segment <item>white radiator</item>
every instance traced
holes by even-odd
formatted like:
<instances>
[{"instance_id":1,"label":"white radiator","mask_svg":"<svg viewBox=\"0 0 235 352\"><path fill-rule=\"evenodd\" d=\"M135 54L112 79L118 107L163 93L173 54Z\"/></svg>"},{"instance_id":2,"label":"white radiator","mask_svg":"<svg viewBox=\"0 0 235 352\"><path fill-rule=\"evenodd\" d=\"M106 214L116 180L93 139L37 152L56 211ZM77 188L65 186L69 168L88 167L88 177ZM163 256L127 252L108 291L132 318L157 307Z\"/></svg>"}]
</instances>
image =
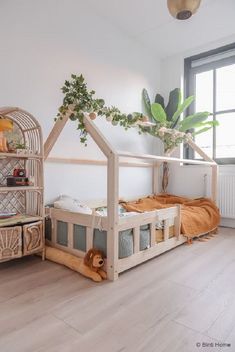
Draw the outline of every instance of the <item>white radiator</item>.
<instances>
[{"instance_id":1,"label":"white radiator","mask_svg":"<svg viewBox=\"0 0 235 352\"><path fill-rule=\"evenodd\" d=\"M235 173L233 172L224 172L224 171L219 173L218 186L218 206L220 210L221 216L224 218L235 219ZM211 177L209 175L205 175L206 195L206 196L210 196L210 181Z\"/></svg>"}]
</instances>

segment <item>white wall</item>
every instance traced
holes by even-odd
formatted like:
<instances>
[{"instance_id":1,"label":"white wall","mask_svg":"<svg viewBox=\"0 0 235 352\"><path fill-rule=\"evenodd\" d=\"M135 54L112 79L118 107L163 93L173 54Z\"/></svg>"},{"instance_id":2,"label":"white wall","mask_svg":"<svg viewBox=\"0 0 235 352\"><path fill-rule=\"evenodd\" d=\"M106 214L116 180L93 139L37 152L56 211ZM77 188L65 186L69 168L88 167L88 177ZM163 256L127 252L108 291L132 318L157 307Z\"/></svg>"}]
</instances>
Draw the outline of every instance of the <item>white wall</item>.
<instances>
[{"instance_id":1,"label":"white wall","mask_svg":"<svg viewBox=\"0 0 235 352\"><path fill-rule=\"evenodd\" d=\"M149 51L117 29L106 19L99 17L85 1L79 0L57 0L41 1L23 0L19 1L9 0L2 0L0 7L0 38L1 52L0 79L1 85L0 106L10 105L22 107L34 114L42 125L45 139L53 125L53 119L62 100L60 88L71 73L83 73L88 83L88 88L96 90L97 96L104 98L107 105L115 105L125 112L141 111L141 91L144 86L153 94L159 86L159 64L158 60L151 58ZM106 197L106 172L104 167L47 164L45 172L46 194L46 201L50 201L60 193L65 193L81 199L102 198ZM93 142L89 141L87 149L79 143L79 135L75 126L71 121L66 127L53 151L51 156L99 159L104 158ZM98 122L104 133L118 149L137 151L152 152L153 144L152 139L145 136L139 136L134 129L126 132L105 122ZM121 196L131 197L151 192L150 170L144 169L121 169Z\"/></svg>"},{"instance_id":2,"label":"white wall","mask_svg":"<svg viewBox=\"0 0 235 352\"><path fill-rule=\"evenodd\" d=\"M161 86L160 90L166 99L168 99L169 92L176 87L180 87L183 91L184 58L214 49L231 43L235 41L235 34L222 40L216 41L203 47L195 48L195 50L184 52L178 55L166 58L161 61ZM170 181L168 191L171 193L187 196L199 197L205 195L204 175L210 171L209 169L199 166L178 166L173 165L170 170ZM178 149L177 155L180 156L180 149Z\"/></svg>"}]
</instances>

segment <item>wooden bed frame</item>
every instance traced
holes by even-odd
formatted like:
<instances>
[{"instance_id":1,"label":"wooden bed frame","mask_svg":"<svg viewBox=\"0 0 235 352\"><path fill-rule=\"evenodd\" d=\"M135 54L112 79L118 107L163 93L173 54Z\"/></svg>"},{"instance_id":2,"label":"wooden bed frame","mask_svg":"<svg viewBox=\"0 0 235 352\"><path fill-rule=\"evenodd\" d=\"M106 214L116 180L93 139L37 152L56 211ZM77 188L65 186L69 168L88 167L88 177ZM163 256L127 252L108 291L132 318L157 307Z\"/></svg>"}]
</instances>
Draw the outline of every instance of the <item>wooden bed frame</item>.
<instances>
[{"instance_id":1,"label":"wooden bed frame","mask_svg":"<svg viewBox=\"0 0 235 352\"><path fill-rule=\"evenodd\" d=\"M107 231L107 256L106 265L107 275L109 280L116 280L120 273L143 262L184 243L188 239L180 234L181 214L179 205L169 208L138 214L132 216L120 218L118 213L119 195L119 166L151 167L153 171L152 174L152 188L153 194L158 194L158 189L159 169L163 161L171 163L199 164L210 167L212 171L211 184L211 190L212 200L216 203L217 190L218 165L208 156L191 140L187 143L206 161L196 160L191 160L166 156L160 156L144 154L138 154L120 151L116 151L106 139L87 114L84 118L85 127L87 131L107 158L107 217L103 216L81 214L53 208L46 209L46 212L52 222L52 229L51 242L52 246L56 247L82 257L86 253L74 248L73 233L74 224L80 225L86 227L86 251L93 247L93 233L95 228L102 228L102 230ZM119 251L119 232L127 229L133 229L134 250L132 255L123 259L119 259L118 255ZM46 159L64 127L69 117L65 116L63 120L58 120L55 124L44 146L44 155ZM68 230L68 244L66 247L58 244L56 236L57 221L67 222ZM150 226L150 246L144 250L140 251L140 226L147 224ZM156 243L155 232L155 224L162 221L164 225L164 240L160 243ZM122 157L132 159L137 159L149 161L140 163L123 161ZM169 238L169 224L174 223L174 237ZM85 161L73 159L74 163L89 163L89 161ZM59 163L60 159L55 159L51 161L58 161Z\"/></svg>"}]
</instances>

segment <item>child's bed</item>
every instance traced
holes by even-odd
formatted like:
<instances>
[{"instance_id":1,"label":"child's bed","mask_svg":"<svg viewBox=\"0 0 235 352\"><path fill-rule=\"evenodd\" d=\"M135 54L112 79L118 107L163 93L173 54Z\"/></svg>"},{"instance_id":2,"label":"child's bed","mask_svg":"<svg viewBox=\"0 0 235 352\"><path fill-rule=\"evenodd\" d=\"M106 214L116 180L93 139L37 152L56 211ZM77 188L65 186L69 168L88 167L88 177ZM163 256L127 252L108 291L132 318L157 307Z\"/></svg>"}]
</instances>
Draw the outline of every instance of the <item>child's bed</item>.
<instances>
[{"instance_id":1,"label":"child's bed","mask_svg":"<svg viewBox=\"0 0 235 352\"><path fill-rule=\"evenodd\" d=\"M180 234L180 206L176 206L167 209L157 210L140 214L136 213L129 216L119 216L119 223L117 227L118 236L118 244L115 250L117 258L116 269L119 273L183 243L188 239ZM59 248L79 256L84 256L87 250L94 247L103 251L107 259L108 257L108 217L94 214L86 214L76 213L52 207L46 208L47 219L46 222L46 238L52 246Z\"/></svg>"},{"instance_id":2,"label":"child's bed","mask_svg":"<svg viewBox=\"0 0 235 352\"><path fill-rule=\"evenodd\" d=\"M108 183L107 188L107 214L102 216L96 213L88 214L77 213L51 207L46 209L47 220L46 225L46 236L52 245L76 255L83 257L86 251L93 247L99 248L105 252L106 256L106 267L108 278L112 280L118 279L118 274L145 261L184 243L193 234L181 233L181 215L185 215L180 210L185 205L175 204L168 204L169 207L163 207L160 209L141 212L141 209L136 209L138 213L132 213L128 216L123 216L120 213L118 190L119 186L118 178L119 174L119 165L122 157L129 158L136 158L153 161L153 193L156 194L158 186L158 172L160 165L163 161L182 163L203 164L212 168L212 201L216 202L217 178L217 164L212 160L191 141L189 143L206 161L172 158L168 156L142 155L137 155L125 152L116 152L97 128L93 122L87 116L83 119L88 132L103 152L107 158ZM50 151L67 121L58 121L52 131L45 145L45 156L47 157ZM208 232L214 229L208 228ZM204 232L197 235L205 234Z\"/></svg>"}]
</instances>

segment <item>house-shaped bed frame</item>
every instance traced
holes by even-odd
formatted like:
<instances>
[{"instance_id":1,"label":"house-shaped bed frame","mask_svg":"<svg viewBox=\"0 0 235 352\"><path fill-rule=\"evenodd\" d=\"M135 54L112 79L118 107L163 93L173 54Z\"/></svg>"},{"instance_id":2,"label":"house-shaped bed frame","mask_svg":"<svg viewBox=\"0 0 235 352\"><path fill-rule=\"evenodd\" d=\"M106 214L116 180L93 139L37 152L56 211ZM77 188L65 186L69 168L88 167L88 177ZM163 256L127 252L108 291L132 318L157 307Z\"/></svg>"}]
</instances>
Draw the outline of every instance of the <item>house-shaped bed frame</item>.
<instances>
[{"instance_id":1,"label":"house-shaped bed frame","mask_svg":"<svg viewBox=\"0 0 235 352\"><path fill-rule=\"evenodd\" d=\"M50 216L52 222L51 245L76 255L83 257L85 252L74 248L74 225L80 225L86 228L86 251L93 247L93 237L94 229L102 227L102 230L107 232L107 254L106 267L108 279L113 280L117 280L119 273L124 271L154 257L179 245L187 241L186 237L180 234L181 213L179 204L170 208L153 211L120 218L118 213L119 195L119 166L126 166L146 167L146 164L152 168L152 188L153 194L158 194L158 185L159 171L160 167L163 162L188 164L198 164L210 167L212 171L211 176L211 199L216 202L217 195L217 187L218 167L216 163L208 156L191 140L187 143L205 160L193 160L178 158L167 156L160 156L144 154L137 154L124 151L117 151L113 148L87 114L84 118L85 127L87 131L107 158L107 162L102 162L102 165L107 165L107 209L108 217L102 216L74 213L59 209L51 208L47 211L47 215ZM133 229L133 254L125 258L119 259L119 232L127 229ZM61 120L57 120L49 136L44 145L44 154L46 160L50 152L69 118L70 117L66 116ZM67 247L57 243L57 224L58 220L67 223L68 232L68 236ZM140 227L143 225L149 225L150 233L150 244L145 250L140 250ZM159 243L156 242L156 222L163 222L163 241ZM123 161L122 158L137 159L144 160L146 163L135 163ZM174 224L174 236L169 238L169 228L172 223ZM89 161L74 159L70 162L81 163L89 163ZM50 160L55 162L66 161L66 159L52 159Z\"/></svg>"}]
</instances>

